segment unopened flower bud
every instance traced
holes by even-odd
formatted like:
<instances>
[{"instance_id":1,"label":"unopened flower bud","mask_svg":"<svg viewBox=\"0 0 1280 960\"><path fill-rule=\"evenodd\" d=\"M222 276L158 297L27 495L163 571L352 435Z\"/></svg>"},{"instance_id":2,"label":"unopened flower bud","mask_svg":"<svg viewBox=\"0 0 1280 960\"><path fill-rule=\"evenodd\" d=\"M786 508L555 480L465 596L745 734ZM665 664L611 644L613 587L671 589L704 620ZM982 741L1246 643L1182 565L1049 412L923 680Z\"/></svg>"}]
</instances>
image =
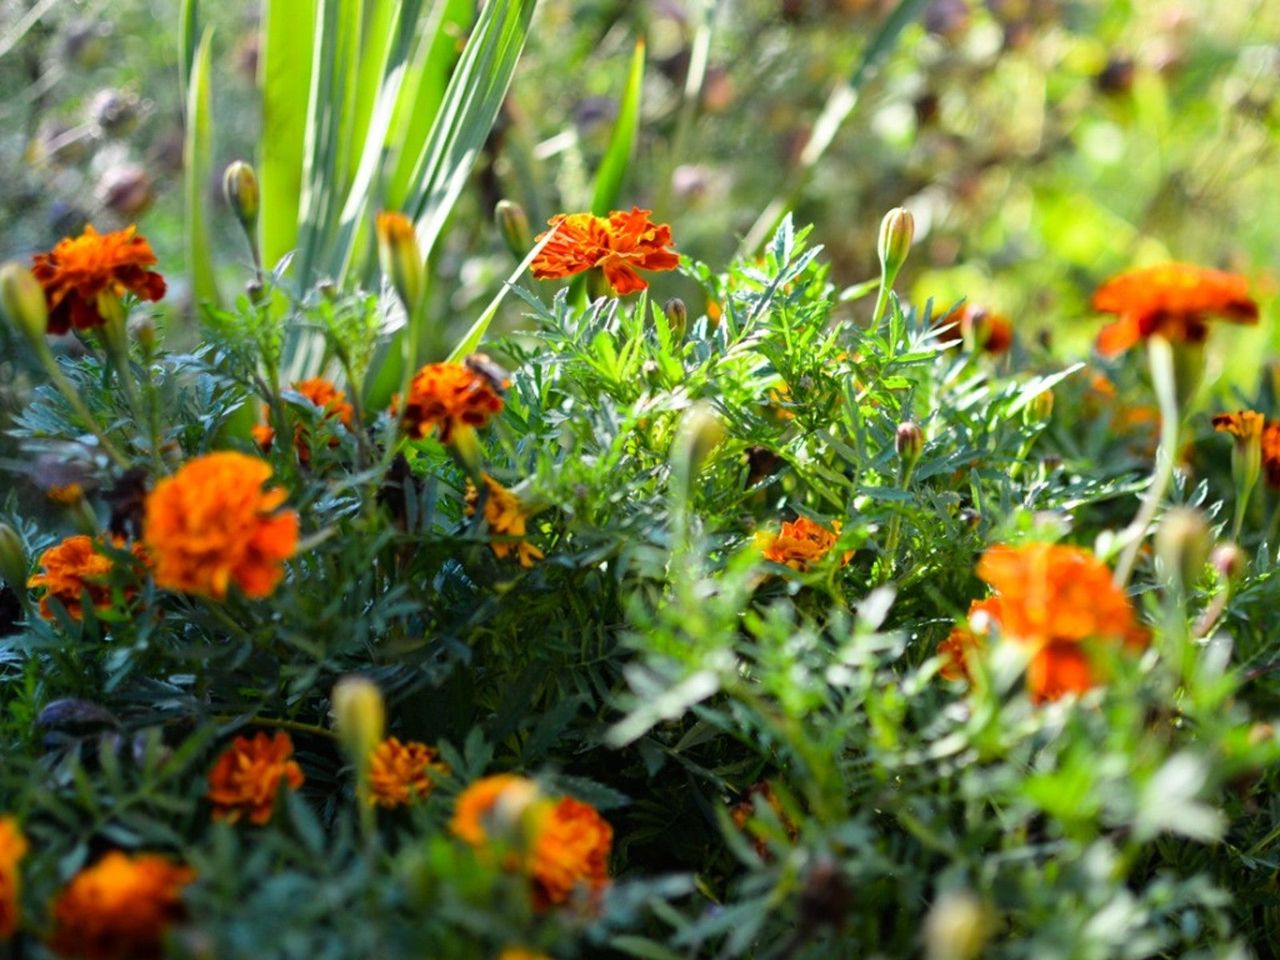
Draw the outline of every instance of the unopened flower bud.
<instances>
[{"instance_id":1,"label":"unopened flower bud","mask_svg":"<svg viewBox=\"0 0 1280 960\"><path fill-rule=\"evenodd\" d=\"M1208 525L1201 513L1193 509L1178 507L1167 512L1155 535L1156 553L1168 574L1182 590L1193 586L1200 576L1208 557L1210 541L1210 533Z\"/></svg>"},{"instance_id":2,"label":"unopened flower bud","mask_svg":"<svg viewBox=\"0 0 1280 960\"><path fill-rule=\"evenodd\" d=\"M925 922L925 955L928 960L972 960L980 956L991 932L991 923L987 910L977 896L967 891L954 891L941 894L931 908Z\"/></svg>"},{"instance_id":3,"label":"unopened flower bud","mask_svg":"<svg viewBox=\"0 0 1280 960\"><path fill-rule=\"evenodd\" d=\"M514 201L503 199L498 202L495 208L495 221L500 235L514 257L522 261L532 248L533 242L528 217L522 206Z\"/></svg>"},{"instance_id":4,"label":"unopened flower bud","mask_svg":"<svg viewBox=\"0 0 1280 960\"><path fill-rule=\"evenodd\" d=\"M907 258L914 236L914 218L906 208L898 207L889 211L882 220L879 236L878 250L881 267L887 282L891 283Z\"/></svg>"},{"instance_id":5,"label":"unopened flower bud","mask_svg":"<svg viewBox=\"0 0 1280 960\"><path fill-rule=\"evenodd\" d=\"M0 578L7 582L12 589L20 594L25 590L29 568L26 553L21 539L13 527L0 521Z\"/></svg>"},{"instance_id":6,"label":"unopened flower bud","mask_svg":"<svg viewBox=\"0 0 1280 960\"><path fill-rule=\"evenodd\" d=\"M688 312L685 302L679 298L670 298L663 306L663 312L667 321L672 340L678 343L683 340L687 332L688 320Z\"/></svg>"},{"instance_id":7,"label":"unopened flower bud","mask_svg":"<svg viewBox=\"0 0 1280 960\"><path fill-rule=\"evenodd\" d=\"M910 467L914 466L922 454L924 445L923 433L920 427L913 422L908 421L902 423L897 427L895 439L895 446L900 459L905 466Z\"/></svg>"},{"instance_id":8,"label":"unopened flower bud","mask_svg":"<svg viewBox=\"0 0 1280 960\"><path fill-rule=\"evenodd\" d=\"M142 316L130 325L133 336L147 358L154 357L157 338L157 333L154 319L149 316Z\"/></svg>"},{"instance_id":9,"label":"unopened flower bud","mask_svg":"<svg viewBox=\"0 0 1280 960\"><path fill-rule=\"evenodd\" d=\"M1055 398L1052 389L1037 394L1024 408L1024 419L1029 426L1044 423L1050 419L1053 413Z\"/></svg>"},{"instance_id":10,"label":"unopened flower bud","mask_svg":"<svg viewBox=\"0 0 1280 960\"><path fill-rule=\"evenodd\" d=\"M408 312L412 314L423 296L425 283L424 261L418 243L414 225L404 214L384 210L376 216L376 230L380 264L384 274L388 277Z\"/></svg>"},{"instance_id":11,"label":"unopened flower bud","mask_svg":"<svg viewBox=\"0 0 1280 960\"><path fill-rule=\"evenodd\" d=\"M102 204L127 221L134 219L150 206L155 196L151 179L145 168L131 163L111 168L104 173L97 185L97 195Z\"/></svg>"},{"instance_id":12,"label":"unopened flower bud","mask_svg":"<svg viewBox=\"0 0 1280 960\"><path fill-rule=\"evenodd\" d=\"M45 292L30 270L15 261L0 265L0 311L12 325L34 343L42 343L48 325L48 312Z\"/></svg>"},{"instance_id":13,"label":"unopened flower bud","mask_svg":"<svg viewBox=\"0 0 1280 960\"><path fill-rule=\"evenodd\" d=\"M691 490L691 485L711 451L723 440L725 433L724 423L709 402L701 402L689 408L682 417L672 449L672 468L678 480L683 483L686 494Z\"/></svg>"},{"instance_id":14,"label":"unopened flower bud","mask_svg":"<svg viewBox=\"0 0 1280 960\"><path fill-rule=\"evenodd\" d=\"M1216 571L1225 579L1229 581L1234 579L1242 573L1245 565L1245 558L1242 550L1235 543L1227 542L1218 545L1213 551L1211 557L1211 562Z\"/></svg>"},{"instance_id":15,"label":"unopened flower bud","mask_svg":"<svg viewBox=\"0 0 1280 960\"><path fill-rule=\"evenodd\" d=\"M260 190L255 171L247 162L237 160L231 163L225 170L223 181L224 199L246 231L252 231L257 223L260 207Z\"/></svg>"},{"instance_id":16,"label":"unopened flower bud","mask_svg":"<svg viewBox=\"0 0 1280 960\"><path fill-rule=\"evenodd\" d=\"M336 731L340 741L356 769L361 772L383 736L385 725L385 705L381 692L375 683L363 677L355 675L341 678L334 686L331 697L332 712Z\"/></svg>"}]
</instances>

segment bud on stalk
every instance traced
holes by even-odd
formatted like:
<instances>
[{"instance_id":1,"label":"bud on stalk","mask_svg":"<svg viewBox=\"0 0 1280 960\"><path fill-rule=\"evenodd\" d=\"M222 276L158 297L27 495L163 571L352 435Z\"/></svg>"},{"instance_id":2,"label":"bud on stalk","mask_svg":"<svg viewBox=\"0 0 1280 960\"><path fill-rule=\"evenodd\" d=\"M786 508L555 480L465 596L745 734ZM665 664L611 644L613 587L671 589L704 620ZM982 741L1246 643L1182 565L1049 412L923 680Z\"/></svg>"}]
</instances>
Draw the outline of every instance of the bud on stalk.
<instances>
[{"instance_id":1,"label":"bud on stalk","mask_svg":"<svg viewBox=\"0 0 1280 960\"><path fill-rule=\"evenodd\" d=\"M12 526L0 522L0 579L4 580L20 596L24 596L29 566L22 540Z\"/></svg>"},{"instance_id":2,"label":"bud on stalk","mask_svg":"<svg viewBox=\"0 0 1280 960\"><path fill-rule=\"evenodd\" d=\"M249 164L242 161L235 161L226 168L223 181L224 198L246 231L251 232L256 226L260 208L260 193L255 171Z\"/></svg>"},{"instance_id":3,"label":"bud on stalk","mask_svg":"<svg viewBox=\"0 0 1280 960\"><path fill-rule=\"evenodd\" d=\"M1207 523L1200 511L1179 507L1168 511L1155 534L1156 553L1168 574L1179 588L1185 590L1193 586L1199 578L1208 559L1210 544L1210 531Z\"/></svg>"},{"instance_id":4,"label":"bud on stalk","mask_svg":"<svg viewBox=\"0 0 1280 960\"><path fill-rule=\"evenodd\" d=\"M681 342L686 335L688 323L688 313L687 308L683 300L679 298L670 298L663 306L663 312L667 320L672 339L677 343Z\"/></svg>"},{"instance_id":5,"label":"bud on stalk","mask_svg":"<svg viewBox=\"0 0 1280 960\"><path fill-rule=\"evenodd\" d=\"M30 270L15 261L0 265L0 311L14 327L34 344L43 345L43 338L47 330L48 316L46 297L43 289Z\"/></svg>"},{"instance_id":6,"label":"bud on stalk","mask_svg":"<svg viewBox=\"0 0 1280 960\"><path fill-rule=\"evenodd\" d=\"M495 208L495 221L500 235L514 257L522 261L532 248L533 242L528 217L522 206L514 201L503 199L498 202Z\"/></svg>"},{"instance_id":7,"label":"bud on stalk","mask_svg":"<svg viewBox=\"0 0 1280 960\"><path fill-rule=\"evenodd\" d=\"M361 676L353 675L340 679L334 686L331 697L332 713L338 738L356 770L362 784L370 757L382 738L385 726L385 707L382 695L376 684Z\"/></svg>"},{"instance_id":8,"label":"bud on stalk","mask_svg":"<svg viewBox=\"0 0 1280 960\"><path fill-rule=\"evenodd\" d=\"M883 218L880 230L878 246L879 259L886 285L891 285L907 258L914 236L914 217L906 208L899 207L891 210Z\"/></svg>"},{"instance_id":9,"label":"bud on stalk","mask_svg":"<svg viewBox=\"0 0 1280 960\"><path fill-rule=\"evenodd\" d=\"M415 230L411 221L401 213L384 211L377 214L376 229L380 266L391 282L408 313L413 314L424 294L425 278L424 262L418 244Z\"/></svg>"},{"instance_id":10,"label":"bud on stalk","mask_svg":"<svg viewBox=\"0 0 1280 960\"><path fill-rule=\"evenodd\" d=\"M910 470L918 461L923 452L924 440L923 433L920 427L913 422L908 421L900 424L897 428L895 438L895 448L905 469Z\"/></svg>"}]
</instances>

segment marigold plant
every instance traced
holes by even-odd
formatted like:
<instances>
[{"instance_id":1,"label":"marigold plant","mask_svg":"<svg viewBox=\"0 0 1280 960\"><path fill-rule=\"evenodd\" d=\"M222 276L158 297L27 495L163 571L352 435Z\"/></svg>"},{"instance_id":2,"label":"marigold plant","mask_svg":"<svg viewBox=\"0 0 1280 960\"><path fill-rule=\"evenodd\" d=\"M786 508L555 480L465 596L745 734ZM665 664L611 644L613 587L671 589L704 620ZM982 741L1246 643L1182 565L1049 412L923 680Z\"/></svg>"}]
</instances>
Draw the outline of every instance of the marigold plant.
<instances>
[{"instance_id":1,"label":"marigold plant","mask_svg":"<svg viewBox=\"0 0 1280 960\"><path fill-rule=\"evenodd\" d=\"M343 391L339 390L327 379L316 377L294 383L292 389L322 410L325 420L332 420L351 430L354 410ZM269 450L274 442L275 428L270 425L271 408L265 404L262 409L262 416L266 422L255 425L252 430L252 437L264 451ZM311 447L306 428L301 423L294 428L294 444L300 461L305 464L311 461ZM330 437L329 447L338 446L338 437Z\"/></svg>"},{"instance_id":2,"label":"marigold plant","mask_svg":"<svg viewBox=\"0 0 1280 960\"><path fill-rule=\"evenodd\" d=\"M53 933L49 944L55 953L70 960L151 960L162 956L165 936L170 927L184 917L183 889L195 879L194 870L153 854L130 855L113 850L75 876L53 903Z\"/></svg>"},{"instance_id":3,"label":"marigold plant","mask_svg":"<svg viewBox=\"0 0 1280 960\"><path fill-rule=\"evenodd\" d=\"M282 785L291 790L297 790L304 782L302 770L293 758L293 744L289 735L281 730L270 736L260 731L252 738L240 736L220 755L209 773L207 797L212 805L214 819L233 823L244 817L256 825L266 824L272 817L278 793Z\"/></svg>"},{"instance_id":4,"label":"marigold plant","mask_svg":"<svg viewBox=\"0 0 1280 960\"><path fill-rule=\"evenodd\" d=\"M789 567L800 572L805 572L824 559L837 542L842 526L840 521L833 521L829 529L802 515L795 520L784 522L778 532L761 531L756 534L755 542L766 559ZM848 563L852 556L852 551L846 551L841 558L841 563Z\"/></svg>"},{"instance_id":5,"label":"marigold plant","mask_svg":"<svg viewBox=\"0 0 1280 960\"><path fill-rule=\"evenodd\" d=\"M233 583L250 599L270 595L284 575L283 562L293 556L297 546L299 521L296 511L281 508L288 495L282 487L263 487L273 472L264 460L231 451L208 454L188 462L175 474L159 481L145 500L144 541L153 560L156 584L165 589L222 599Z\"/></svg>"},{"instance_id":6,"label":"marigold plant","mask_svg":"<svg viewBox=\"0 0 1280 960\"><path fill-rule=\"evenodd\" d=\"M104 296L122 297L129 292L141 299L155 301L162 299L166 291L166 282L160 274L147 268L157 264L157 259L148 241L139 235L133 225L121 231L100 234L91 226L86 226L81 236L63 239L48 252L34 255L33 273L44 289L49 310L48 333L63 334L73 328L83 330L103 325L105 319L101 311L100 298Z\"/></svg>"}]
</instances>

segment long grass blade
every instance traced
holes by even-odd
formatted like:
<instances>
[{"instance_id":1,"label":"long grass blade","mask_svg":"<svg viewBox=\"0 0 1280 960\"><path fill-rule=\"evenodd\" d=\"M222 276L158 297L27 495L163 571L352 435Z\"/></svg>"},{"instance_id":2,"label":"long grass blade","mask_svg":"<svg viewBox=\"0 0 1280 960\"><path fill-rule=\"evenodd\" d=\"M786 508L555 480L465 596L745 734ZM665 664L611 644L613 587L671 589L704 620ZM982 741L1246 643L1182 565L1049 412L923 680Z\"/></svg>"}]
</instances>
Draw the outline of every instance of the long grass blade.
<instances>
[{"instance_id":1,"label":"long grass blade","mask_svg":"<svg viewBox=\"0 0 1280 960\"><path fill-rule=\"evenodd\" d=\"M773 200L756 221L740 245L738 257L749 257L757 253L776 230L785 215L792 210L803 194L814 169L858 103L861 90L895 46L905 28L920 14L928 0L901 0L867 47L850 77L833 91L814 125L799 160L798 169L791 175L791 188Z\"/></svg>"},{"instance_id":2,"label":"long grass blade","mask_svg":"<svg viewBox=\"0 0 1280 960\"><path fill-rule=\"evenodd\" d=\"M259 162L261 193L260 227L263 256L269 268L294 248L297 242L299 201L301 192L307 112L299 107L308 102L311 84L316 0L265 0L262 35L262 57L260 82L262 93L262 131Z\"/></svg>"},{"instance_id":3,"label":"long grass blade","mask_svg":"<svg viewBox=\"0 0 1280 960\"><path fill-rule=\"evenodd\" d=\"M514 270L480 316L459 341L448 358L450 362L459 362L478 347L502 304L513 287L541 252L543 248L550 238L550 234L532 248L526 257Z\"/></svg>"},{"instance_id":4,"label":"long grass blade","mask_svg":"<svg viewBox=\"0 0 1280 960\"><path fill-rule=\"evenodd\" d=\"M184 143L186 216L185 222L188 269L196 304L220 304L205 210L206 188L210 180L213 136L211 70L212 27L204 32L193 59L190 86L187 92L187 119Z\"/></svg>"},{"instance_id":5,"label":"long grass blade","mask_svg":"<svg viewBox=\"0 0 1280 960\"><path fill-rule=\"evenodd\" d=\"M182 0L179 24L179 56L180 88L185 91L189 89L191 72L199 37L199 17L198 0Z\"/></svg>"},{"instance_id":6,"label":"long grass blade","mask_svg":"<svg viewBox=\"0 0 1280 960\"><path fill-rule=\"evenodd\" d=\"M598 216L605 216L616 206L626 174L632 159L639 127L642 93L645 69L645 43L642 37L637 41L630 64L626 84L621 98L617 117L606 152L597 171L591 211Z\"/></svg>"}]
</instances>

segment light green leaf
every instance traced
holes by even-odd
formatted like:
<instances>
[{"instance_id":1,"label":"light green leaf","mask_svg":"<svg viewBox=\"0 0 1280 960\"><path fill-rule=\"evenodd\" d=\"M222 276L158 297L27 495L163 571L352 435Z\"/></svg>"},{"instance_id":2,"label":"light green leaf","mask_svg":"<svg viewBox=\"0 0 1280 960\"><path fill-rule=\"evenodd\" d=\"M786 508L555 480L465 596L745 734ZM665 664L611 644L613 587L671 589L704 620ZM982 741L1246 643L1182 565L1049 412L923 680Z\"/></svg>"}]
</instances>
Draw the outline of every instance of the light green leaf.
<instances>
[{"instance_id":1,"label":"light green leaf","mask_svg":"<svg viewBox=\"0 0 1280 960\"><path fill-rule=\"evenodd\" d=\"M192 66L191 83L187 93L187 120L184 143L186 211L185 223L188 270L197 304L220 304L220 296L217 288L205 210L205 186L210 179L213 135L211 76L210 68L212 28L206 30L197 48Z\"/></svg>"},{"instance_id":2,"label":"light green leaf","mask_svg":"<svg viewBox=\"0 0 1280 960\"><path fill-rule=\"evenodd\" d=\"M642 37L636 43L618 113L609 144L596 175L595 190L592 202L592 212L598 216L606 216L616 205L634 150L639 124L645 65L645 43Z\"/></svg>"}]
</instances>

